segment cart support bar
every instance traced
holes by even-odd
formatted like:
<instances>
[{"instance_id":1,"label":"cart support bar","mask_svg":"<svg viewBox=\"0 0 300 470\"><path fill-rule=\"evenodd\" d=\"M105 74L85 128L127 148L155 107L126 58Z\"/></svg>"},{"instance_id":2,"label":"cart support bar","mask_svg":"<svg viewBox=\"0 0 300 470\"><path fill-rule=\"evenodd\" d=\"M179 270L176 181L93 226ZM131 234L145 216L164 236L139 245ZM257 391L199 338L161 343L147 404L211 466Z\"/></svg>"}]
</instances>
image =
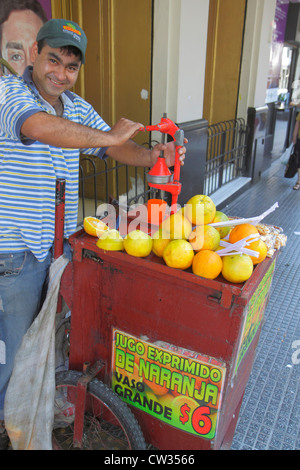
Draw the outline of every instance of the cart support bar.
<instances>
[{"instance_id":1,"label":"cart support bar","mask_svg":"<svg viewBox=\"0 0 300 470\"><path fill-rule=\"evenodd\" d=\"M54 260L58 259L64 252L64 224L65 202L65 179L56 179L56 187L55 210L55 223L54 246ZM57 313L61 313L62 309L62 299L59 293L57 304Z\"/></svg>"},{"instance_id":2,"label":"cart support bar","mask_svg":"<svg viewBox=\"0 0 300 470\"><path fill-rule=\"evenodd\" d=\"M78 381L77 386L77 394L75 408L74 434L73 439L73 443L74 447L78 448L82 448L82 440L84 420L84 415L86 399L86 393L88 384L95 376L99 374L104 365L104 361L99 360L94 363L91 368L89 362L85 362L83 366L83 374Z\"/></svg>"},{"instance_id":3,"label":"cart support bar","mask_svg":"<svg viewBox=\"0 0 300 470\"><path fill-rule=\"evenodd\" d=\"M55 226L54 249L54 259L56 259L63 254L64 230L64 223L65 201L65 180L61 179L56 179L56 190L55 213Z\"/></svg>"}]
</instances>

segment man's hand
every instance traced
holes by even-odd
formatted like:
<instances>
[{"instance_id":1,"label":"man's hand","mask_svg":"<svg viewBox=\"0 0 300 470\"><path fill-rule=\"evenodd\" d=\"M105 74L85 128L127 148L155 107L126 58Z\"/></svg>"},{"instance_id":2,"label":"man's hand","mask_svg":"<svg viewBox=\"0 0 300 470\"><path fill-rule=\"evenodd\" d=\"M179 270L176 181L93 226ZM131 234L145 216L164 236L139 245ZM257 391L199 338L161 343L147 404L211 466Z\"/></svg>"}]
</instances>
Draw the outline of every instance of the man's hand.
<instances>
[{"instance_id":1,"label":"man's hand","mask_svg":"<svg viewBox=\"0 0 300 470\"><path fill-rule=\"evenodd\" d=\"M121 118L111 129L109 132L110 136L115 140L110 144L118 146L123 144L130 139L134 138L137 133L138 133L139 129L143 127L143 125L124 118Z\"/></svg>"},{"instance_id":2,"label":"man's hand","mask_svg":"<svg viewBox=\"0 0 300 470\"><path fill-rule=\"evenodd\" d=\"M168 167L174 166L175 160L175 142L173 141L166 144L158 144L154 146L151 152L151 156L152 166L154 166L162 150L164 153L164 155L166 163ZM179 149L179 156L180 154L179 160L182 167L184 164L185 155L186 151L186 147L184 145L183 147ZM185 145L188 142L186 138L185 137L184 141Z\"/></svg>"}]
</instances>

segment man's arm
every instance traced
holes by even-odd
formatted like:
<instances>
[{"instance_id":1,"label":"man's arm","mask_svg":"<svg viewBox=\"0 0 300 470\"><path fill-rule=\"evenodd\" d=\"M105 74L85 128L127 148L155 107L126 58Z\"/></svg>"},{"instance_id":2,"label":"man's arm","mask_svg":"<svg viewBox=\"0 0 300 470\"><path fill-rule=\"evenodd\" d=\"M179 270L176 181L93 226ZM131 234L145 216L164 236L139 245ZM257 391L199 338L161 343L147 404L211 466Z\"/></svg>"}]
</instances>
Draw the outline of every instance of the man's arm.
<instances>
[{"instance_id":1,"label":"man's arm","mask_svg":"<svg viewBox=\"0 0 300 470\"><path fill-rule=\"evenodd\" d=\"M175 145L173 141L167 144L158 144L151 150L138 145L131 140L143 125L123 118L119 121L107 132L96 129L70 121L66 119L51 115L44 112L39 112L27 118L21 127L21 133L29 139L57 147L66 148L79 148L77 149L107 147L106 154L119 162L134 166L152 167L155 163L161 151L164 150L167 166L173 166L175 159ZM183 147L180 152L181 156L180 159L182 164L185 157L185 148Z\"/></svg>"},{"instance_id":2,"label":"man's arm","mask_svg":"<svg viewBox=\"0 0 300 470\"><path fill-rule=\"evenodd\" d=\"M120 146L111 146L107 149L106 154L115 160L119 161L119 162L134 166L151 167L155 164L159 155L163 151L167 166L173 166L175 159L175 142L170 142L166 144L157 144L150 150L144 147L140 146L130 140ZM186 151L185 146L179 150L181 166L183 165ZM184 142L187 142L186 138Z\"/></svg>"},{"instance_id":3,"label":"man's arm","mask_svg":"<svg viewBox=\"0 0 300 470\"><path fill-rule=\"evenodd\" d=\"M146 148L138 145L131 140L129 140L122 145L118 146L108 146L108 149L106 150L106 154L118 162L134 166L150 167L154 165L156 159L153 159L151 152Z\"/></svg>"},{"instance_id":4,"label":"man's arm","mask_svg":"<svg viewBox=\"0 0 300 470\"><path fill-rule=\"evenodd\" d=\"M21 127L21 133L29 139L57 147L66 148L76 148L80 149L87 148L94 148L116 146L123 144L133 137L142 125L123 118L108 132L103 131L79 124L60 117L50 115L44 112L39 112L27 118Z\"/></svg>"}]
</instances>

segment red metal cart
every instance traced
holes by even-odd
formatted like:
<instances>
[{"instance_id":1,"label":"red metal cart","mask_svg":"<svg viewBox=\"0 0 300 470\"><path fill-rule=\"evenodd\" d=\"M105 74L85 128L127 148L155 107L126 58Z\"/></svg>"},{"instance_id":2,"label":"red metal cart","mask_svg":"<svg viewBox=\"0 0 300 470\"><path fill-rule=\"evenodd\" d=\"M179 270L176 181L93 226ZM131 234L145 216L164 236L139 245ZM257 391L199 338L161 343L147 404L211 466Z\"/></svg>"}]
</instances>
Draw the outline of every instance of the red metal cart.
<instances>
[{"instance_id":1,"label":"red metal cart","mask_svg":"<svg viewBox=\"0 0 300 470\"><path fill-rule=\"evenodd\" d=\"M221 277L215 280L206 280L195 275L189 270L183 271L167 267L161 259L152 254L143 259L134 257L122 252L110 252L99 249L96 245L97 239L81 230L71 237L70 242L73 249L73 261L68 266L62 278L61 293L71 310L71 321L69 369L81 371L84 363L96 364L99 359L104 363L99 376L131 409L139 423L147 443L161 450L228 449L231 444L245 389L251 370L268 298L277 254L256 266L251 277L246 283L239 285L230 284Z\"/></svg>"}]
</instances>

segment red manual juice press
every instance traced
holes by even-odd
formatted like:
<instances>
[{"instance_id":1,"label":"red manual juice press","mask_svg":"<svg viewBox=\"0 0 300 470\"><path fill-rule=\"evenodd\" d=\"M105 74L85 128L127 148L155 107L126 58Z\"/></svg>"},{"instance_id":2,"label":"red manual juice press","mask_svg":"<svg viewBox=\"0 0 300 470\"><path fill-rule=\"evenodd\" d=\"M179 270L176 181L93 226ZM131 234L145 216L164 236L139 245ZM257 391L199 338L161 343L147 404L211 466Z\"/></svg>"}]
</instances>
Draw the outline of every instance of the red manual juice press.
<instances>
[{"instance_id":1,"label":"red manual juice press","mask_svg":"<svg viewBox=\"0 0 300 470\"><path fill-rule=\"evenodd\" d=\"M177 203L178 197L181 191L180 174L180 169L179 150L184 146L184 133L174 122L167 118L165 113L159 124L146 126L140 129L142 131L160 131L163 135L163 142L164 140L164 134L170 135L174 140L176 149L175 152L175 157L174 170L172 173L167 166L163 153L159 156L156 163L147 175L147 179L149 186L158 189L165 191L170 192L172 196L172 200L171 213L175 213L177 209Z\"/></svg>"}]
</instances>

